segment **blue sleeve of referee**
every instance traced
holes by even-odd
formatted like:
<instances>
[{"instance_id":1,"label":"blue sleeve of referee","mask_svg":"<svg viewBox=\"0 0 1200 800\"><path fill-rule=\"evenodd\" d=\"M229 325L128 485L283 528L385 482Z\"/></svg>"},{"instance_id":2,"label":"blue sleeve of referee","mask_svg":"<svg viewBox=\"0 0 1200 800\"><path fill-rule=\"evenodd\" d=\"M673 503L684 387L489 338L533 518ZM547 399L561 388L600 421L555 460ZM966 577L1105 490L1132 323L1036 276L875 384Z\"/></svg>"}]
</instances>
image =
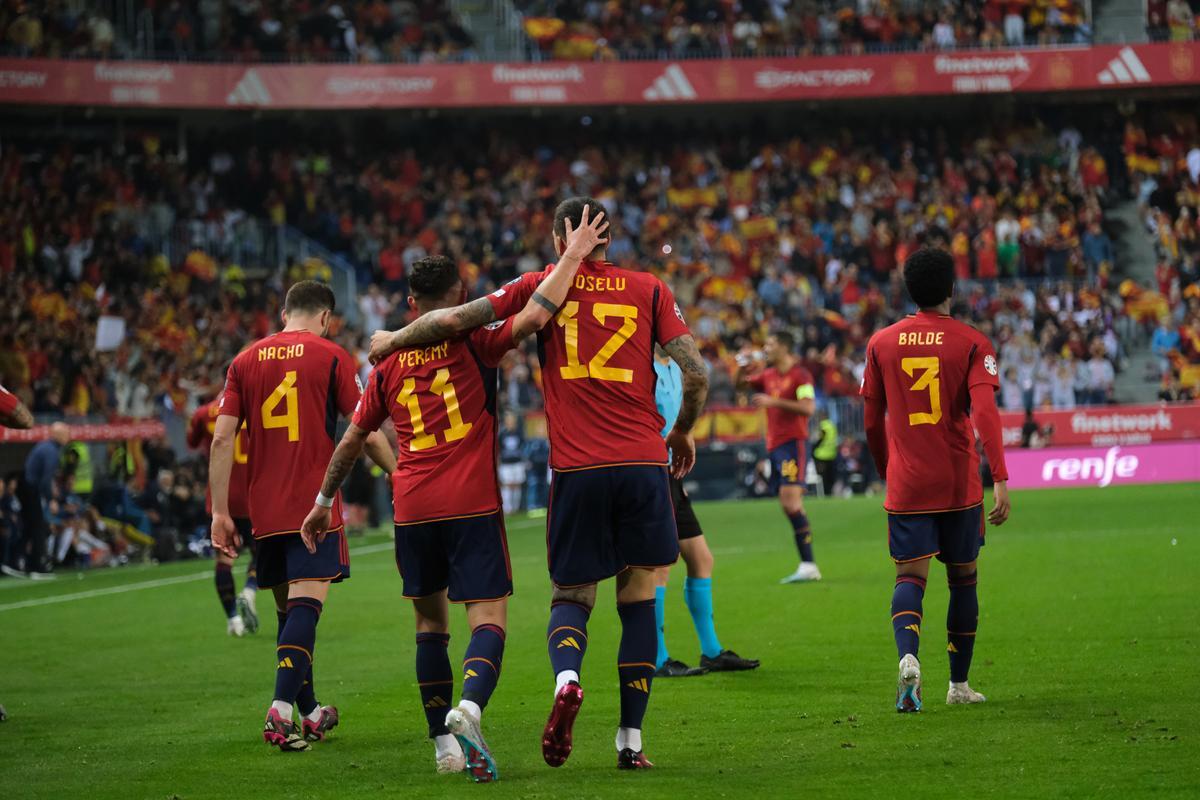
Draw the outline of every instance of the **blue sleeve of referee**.
<instances>
[{"instance_id":1,"label":"blue sleeve of referee","mask_svg":"<svg viewBox=\"0 0 1200 800\"><path fill-rule=\"evenodd\" d=\"M672 428L680 410L682 402L682 373L678 365L671 361L664 364L655 359L654 365L657 377L655 394L657 410L664 420L664 427L661 433L665 437Z\"/></svg>"}]
</instances>

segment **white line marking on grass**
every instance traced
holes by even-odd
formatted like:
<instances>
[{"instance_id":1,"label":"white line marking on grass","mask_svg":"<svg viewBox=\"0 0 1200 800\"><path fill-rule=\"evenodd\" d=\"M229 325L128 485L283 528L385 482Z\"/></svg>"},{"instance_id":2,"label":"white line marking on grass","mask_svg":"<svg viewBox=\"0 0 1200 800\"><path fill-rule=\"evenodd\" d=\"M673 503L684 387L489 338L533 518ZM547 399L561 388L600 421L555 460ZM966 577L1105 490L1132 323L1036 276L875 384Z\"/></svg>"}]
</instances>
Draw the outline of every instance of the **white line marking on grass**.
<instances>
[{"instance_id":1,"label":"white line marking on grass","mask_svg":"<svg viewBox=\"0 0 1200 800\"><path fill-rule=\"evenodd\" d=\"M202 572L166 578L162 578L124 585L24 600L0 605L0 612L32 607L37 607L135 591L179 584L204 579L211 579L213 573L210 569ZM394 550L393 543L389 541L352 549L351 556L359 556Z\"/></svg>"}]
</instances>

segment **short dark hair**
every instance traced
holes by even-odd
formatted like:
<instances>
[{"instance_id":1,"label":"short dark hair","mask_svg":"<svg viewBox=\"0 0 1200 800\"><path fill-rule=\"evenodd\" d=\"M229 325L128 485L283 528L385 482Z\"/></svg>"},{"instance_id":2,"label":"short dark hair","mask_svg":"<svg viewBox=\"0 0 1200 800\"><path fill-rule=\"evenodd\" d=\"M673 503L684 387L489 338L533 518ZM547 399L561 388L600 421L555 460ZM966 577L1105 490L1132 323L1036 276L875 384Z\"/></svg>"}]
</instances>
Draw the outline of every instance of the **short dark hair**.
<instances>
[{"instance_id":1,"label":"short dark hair","mask_svg":"<svg viewBox=\"0 0 1200 800\"><path fill-rule=\"evenodd\" d=\"M589 206L589 217L594 219L596 211L604 210L604 206L595 198L583 196L569 198L561 202L557 207L554 214L553 229L555 235L564 240L566 236L565 220L570 219L573 229L580 227L584 206Z\"/></svg>"},{"instance_id":2,"label":"short dark hair","mask_svg":"<svg viewBox=\"0 0 1200 800\"><path fill-rule=\"evenodd\" d=\"M780 330L769 334L773 337L790 353L795 353L796 341L795 337L790 331L784 330Z\"/></svg>"},{"instance_id":3,"label":"short dark hair","mask_svg":"<svg viewBox=\"0 0 1200 800\"><path fill-rule=\"evenodd\" d=\"M409 291L415 299L441 299L460 279L459 270L453 261L445 255L434 255L419 259L413 263L409 276Z\"/></svg>"},{"instance_id":4,"label":"short dark hair","mask_svg":"<svg viewBox=\"0 0 1200 800\"><path fill-rule=\"evenodd\" d=\"M336 305L335 295L330 287L320 282L309 280L303 280L292 285L288 291L285 300L284 309L285 313L293 313L316 314L326 310L333 311Z\"/></svg>"},{"instance_id":5,"label":"short dark hair","mask_svg":"<svg viewBox=\"0 0 1200 800\"><path fill-rule=\"evenodd\" d=\"M930 247L922 247L909 256L903 265L903 278L910 297L917 306L923 308L936 307L952 296L955 281L954 262L949 252L943 249Z\"/></svg>"}]
</instances>

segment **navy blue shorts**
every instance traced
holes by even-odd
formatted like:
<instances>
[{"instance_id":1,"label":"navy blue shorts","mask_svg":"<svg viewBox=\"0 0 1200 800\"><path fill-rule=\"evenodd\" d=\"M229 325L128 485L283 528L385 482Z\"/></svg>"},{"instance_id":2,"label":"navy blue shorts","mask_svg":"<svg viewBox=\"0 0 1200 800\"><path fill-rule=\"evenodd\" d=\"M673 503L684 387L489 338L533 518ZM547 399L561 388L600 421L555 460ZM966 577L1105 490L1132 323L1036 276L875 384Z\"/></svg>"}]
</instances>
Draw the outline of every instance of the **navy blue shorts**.
<instances>
[{"instance_id":1,"label":"navy blue shorts","mask_svg":"<svg viewBox=\"0 0 1200 800\"><path fill-rule=\"evenodd\" d=\"M257 541L252 534L252 522L247 518L234 518L233 520L238 534L241 540L241 546L240 550L249 550L252 559L255 559L257 554Z\"/></svg>"},{"instance_id":2,"label":"navy blue shorts","mask_svg":"<svg viewBox=\"0 0 1200 800\"><path fill-rule=\"evenodd\" d=\"M513 594L512 577L502 511L496 511L485 515L436 521L395 525L396 563L403 580L403 595L410 599L425 597L448 589L448 599L453 602L479 602L499 599Z\"/></svg>"},{"instance_id":3,"label":"navy blue shorts","mask_svg":"<svg viewBox=\"0 0 1200 800\"><path fill-rule=\"evenodd\" d=\"M289 533L261 538L257 544L256 567L257 582L261 588L268 588L283 584L307 580L323 580L338 582L350 578L349 553L344 529L327 534L323 542L318 545L316 553L310 554L305 547L299 533Z\"/></svg>"},{"instance_id":4,"label":"navy blue shorts","mask_svg":"<svg viewBox=\"0 0 1200 800\"><path fill-rule=\"evenodd\" d=\"M784 486L804 486L807 463L806 443L799 440L791 440L771 450L769 456L772 468L770 482L771 492L776 493Z\"/></svg>"},{"instance_id":5,"label":"navy blue shorts","mask_svg":"<svg viewBox=\"0 0 1200 800\"><path fill-rule=\"evenodd\" d=\"M888 513L889 546L892 559L898 563L918 560L934 556L944 563L953 564L966 564L976 560L984 543L983 505L980 504L966 509L944 512L908 514Z\"/></svg>"},{"instance_id":6,"label":"navy blue shorts","mask_svg":"<svg viewBox=\"0 0 1200 800\"><path fill-rule=\"evenodd\" d=\"M624 465L553 473L547 528L549 570L554 584L565 587L585 585L612 577L630 567L655 568L672 564L678 559L678 540L666 467L654 465Z\"/></svg>"}]
</instances>

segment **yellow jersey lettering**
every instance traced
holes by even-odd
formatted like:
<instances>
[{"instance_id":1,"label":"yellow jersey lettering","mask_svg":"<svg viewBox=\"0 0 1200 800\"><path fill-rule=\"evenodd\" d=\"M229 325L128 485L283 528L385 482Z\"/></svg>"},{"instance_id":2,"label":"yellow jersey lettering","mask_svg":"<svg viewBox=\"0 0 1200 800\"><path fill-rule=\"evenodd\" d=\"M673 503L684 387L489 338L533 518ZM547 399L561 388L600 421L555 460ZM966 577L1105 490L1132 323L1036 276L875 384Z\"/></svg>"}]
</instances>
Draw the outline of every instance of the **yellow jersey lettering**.
<instances>
[{"instance_id":1,"label":"yellow jersey lettering","mask_svg":"<svg viewBox=\"0 0 1200 800\"><path fill-rule=\"evenodd\" d=\"M596 292L620 292L625 290L626 284L626 278L620 277L581 275L577 275L575 279L575 288L581 291Z\"/></svg>"},{"instance_id":2,"label":"yellow jersey lettering","mask_svg":"<svg viewBox=\"0 0 1200 800\"><path fill-rule=\"evenodd\" d=\"M442 343L428 347L400 351L396 357L398 364L403 367L411 367L424 365L447 357L449 349L449 342Z\"/></svg>"},{"instance_id":3,"label":"yellow jersey lettering","mask_svg":"<svg viewBox=\"0 0 1200 800\"><path fill-rule=\"evenodd\" d=\"M940 331L929 331L925 332L900 332L898 344L902 346L911 345L943 345L944 332Z\"/></svg>"},{"instance_id":4,"label":"yellow jersey lettering","mask_svg":"<svg viewBox=\"0 0 1200 800\"><path fill-rule=\"evenodd\" d=\"M273 360L288 360L303 357L305 345L301 343L287 346L280 345L264 347L258 350L258 362Z\"/></svg>"}]
</instances>

